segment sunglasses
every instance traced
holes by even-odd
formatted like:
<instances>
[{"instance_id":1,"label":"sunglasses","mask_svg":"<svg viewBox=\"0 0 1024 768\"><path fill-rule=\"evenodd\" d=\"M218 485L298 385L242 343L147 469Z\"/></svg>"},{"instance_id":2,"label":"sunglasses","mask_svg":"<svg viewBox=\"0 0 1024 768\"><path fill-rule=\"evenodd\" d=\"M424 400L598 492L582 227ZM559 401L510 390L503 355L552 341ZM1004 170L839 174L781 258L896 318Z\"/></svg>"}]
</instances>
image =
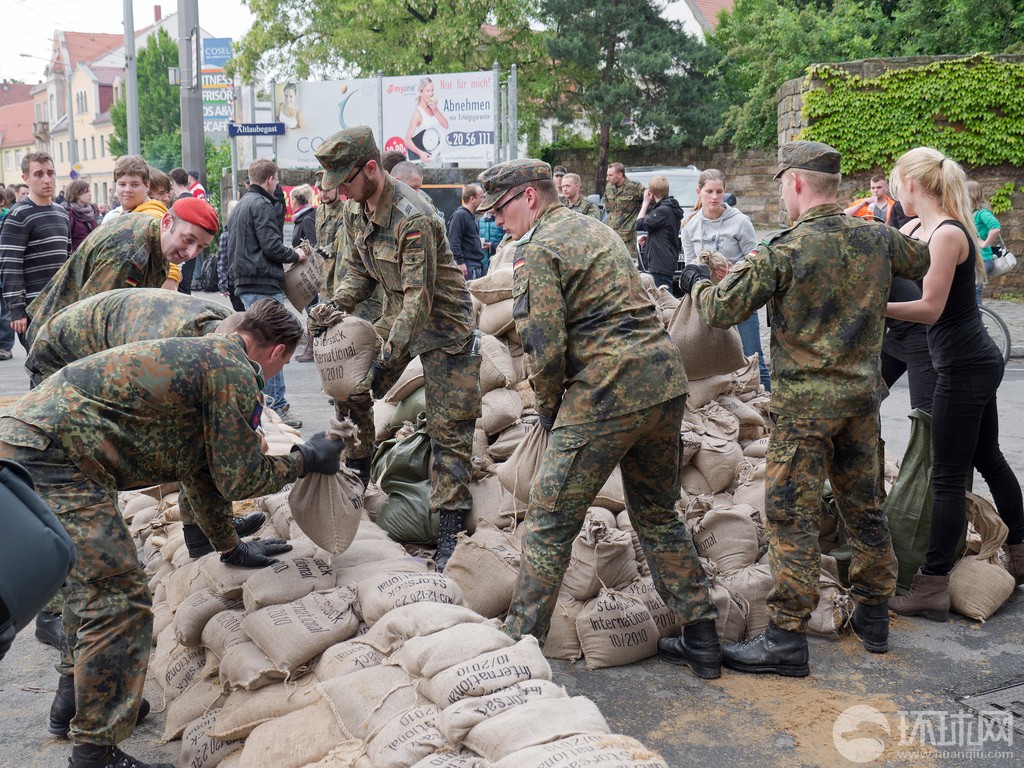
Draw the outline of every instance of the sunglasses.
<instances>
[{"instance_id":1,"label":"sunglasses","mask_svg":"<svg viewBox=\"0 0 1024 768\"><path fill-rule=\"evenodd\" d=\"M508 205L526 192L525 188L518 193L514 195L500 205L494 207L493 209L496 214L502 214L504 210Z\"/></svg>"}]
</instances>

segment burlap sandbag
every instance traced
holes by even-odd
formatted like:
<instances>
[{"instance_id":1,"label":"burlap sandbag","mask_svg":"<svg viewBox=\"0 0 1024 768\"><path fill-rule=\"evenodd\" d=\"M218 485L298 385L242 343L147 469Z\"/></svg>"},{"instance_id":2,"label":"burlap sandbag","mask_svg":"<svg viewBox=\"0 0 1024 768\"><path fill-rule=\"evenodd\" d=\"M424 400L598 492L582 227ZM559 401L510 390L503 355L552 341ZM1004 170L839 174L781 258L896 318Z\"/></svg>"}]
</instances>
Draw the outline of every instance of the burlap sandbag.
<instances>
[{"instance_id":1,"label":"burlap sandbag","mask_svg":"<svg viewBox=\"0 0 1024 768\"><path fill-rule=\"evenodd\" d=\"M641 599L610 589L602 589L598 595L584 606L576 620L577 631L587 667L592 670L635 663L654 655L657 651L659 631L650 612Z\"/></svg>"},{"instance_id":2,"label":"burlap sandbag","mask_svg":"<svg viewBox=\"0 0 1024 768\"><path fill-rule=\"evenodd\" d=\"M499 433L493 442L487 448L487 455L495 462L503 462L510 458L519 446L531 432L534 425L530 422L526 422L521 419Z\"/></svg>"},{"instance_id":3,"label":"burlap sandbag","mask_svg":"<svg viewBox=\"0 0 1024 768\"><path fill-rule=\"evenodd\" d=\"M513 387L516 381L516 376L510 352L506 343L500 339L484 333L481 338L481 357L480 380L481 393L485 394L493 389Z\"/></svg>"},{"instance_id":4,"label":"burlap sandbag","mask_svg":"<svg viewBox=\"0 0 1024 768\"><path fill-rule=\"evenodd\" d=\"M358 639L354 638L334 645L324 651L313 670L314 675L318 681L324 681L360 670L380 665L387 658L378 651Z\"/></svg>"},{"instance_id":5,"label":"burlap sandbag","mask_svg":"<svg viewBox=\"0 0 1024 768\"><path fill-rule=\"evenodd\" d=\"M379 443L391 438L401 424L396 422L394 417L397 410L397 405L383 402L383 400L378 400L374 402L373 409L375 441Z\"/></svg>"},{"instance_id":6,"label":"burlap sandbag","mask_svg":"<svg viewBox=\"0 0 1024 768\"><path fill-rule=\"evenodd\" d=\"M243 623L246 631L259 648L265 652L279 670L291 674L332 645L352 637L358 628L359 620L355 610L356 593L348 587L341 587L327 592L315 593L291 603L268 607L246 615Z\"/></svg>"},{"instance_id":7,"label":"burlap sandbag","mask_svg":"<svg viewBox=\"0 0 1024 768\"><path fill-rule=\"evenodd\" d=\"M286 673L278 669L272 660L257 645L250 640L230 646L220 660L218 673L220 681L226 691L243 690L255 690L285 680Z\"/></svg>"},{"instance_id":8,"label":"burlap sandbag","mask_svg":"<svg viewBox=\"0 0 1024 768\"><path fill-rule=\"evenodd\" d=\"M616 515L616 527L622 530L629 532L633 548L635 560L637 564L638 571L641 577L646 577L651 575L650 566L648 562L637 532L630 521L628 510L623 510Z\"/></svg>"},{"instance_id":9,"label":"burlap sandbag","mask_svg":"<svg viewBox=\"0 0 1024 768\"><path fill-rule=\"evenodd\" d=\"M511 530L515 528L516 522L516 514L514 510L506 508L503 504L503 496L508 493L503 487L495 474L489 473L477 482L469 484L473 503L472 511L465 517L466 531L472 535L483 521L500 530Z\"/></svg>"},{"instance_id":10,"label":"burlap sandbag","mask_svg":"<svg viewBox=\"0 0 1024 768\"><path fill-rule=\"evenodd\" d=\"M444 572L447 577L455 581L460 587L467 606L488 618L503 616L509 608L519 571L521 554L518 540L512 535L498 529L487 521L481 521L472 535L459 534L457 544Z\"/></svg>"},{"instance_id":11,"label":"burlap sandbag","mask_svg":"<svg viewBox=\"0 0 1024 768\"><path fill-rule=\"evenodd\" d=\"M326 590L336 587L336 577L328 557L290 557L290 552L278 557L278 562L271 566L257 570L253 574L243 585L242 598L246 612L252 612L270 605L278 605L302 598L314 591Z\"/></svg>"},{"instance_id":12,"label":"burlap sandbag","mask_svg":"<svg viewBox=\"0 0 1024 768\"><path fill-rule=\"evenodd\" d=\"M567 701L565 689L549 680L531 680L517 683L487 696L465 698L443 709L437 726L452 744L462 744L471 730L484 721L528 703L545 699Z\"/></svg>"},{"instance_id":13,"label":"burlap sandbag","mask_svg":"<svg viewBox=\"0 0 1024 768\"><path fill-rule=\"evenodd\" d=\"M716 620L716 630L722 642L737 642L743 639L745 635L749 606L743 597L731 591L726 585L719 581L717 576L709 576L709 593L718 613Z\"/></svg>"},{"instance_id":14,"label":"burlap sandbag","mask_svg":"<svg viewBox=\"0 0 1024 768\"><path fill-rule=\"evenodd\" d=\"M490 760L496 761L515 751L569 736L584 733L609 733L610 728L594 702L584 697L580 696L566 699L556 698L544 698L528 701L484 719L470 730L465 739L466 746Z\"/></svg>"},{"instance_id":15,"label":"burlap sandbag","mask_svg":"<svg viewBox=\"0 0 1024 768\"><path fill-rule=\"evenodd\" d=\"M479 655L445 670L429 678L423 678L419 685L419 691L438 706L442 708L468 697L484 696L525 680L551 680L551 668L541 652L536 638L528 635L511 647Z\"/></svg>"},{"instance_id":16,"label":"burlap sandbag","mask_svg":"<svg viewBox=\"0 0 1024 768\"><path fill-rule=\"evenodd\" d=\"M173 623L174 613L170 608L166 600L158 602L154 602L152 607L153 615L153 637L155 638Z\"/></svg>"},{"instance_id":17,"label":"burlap sandbag","mask_svg":"<svg viewBox=\"0 0 1024 768\"><path fill-rule=\"evenodd\" d=\"M324 260L318 251L310 245L309 241L303 240L298 247L305 255L306 259L302 263L294 262L284 265L284 293L297 311L303 313L312 300L317 296L324 279Z\"/></svg>"},{"instance_id":18,"label":"burlap sandbag","mask_svg":"<svg viewBox=\"0 0 1024 768\"><path fill-rule=\"evenodd\" d=\"M397 405L414 392L424 385L425 375L421 358L417 356L409 362L393 386L385 393L383 400L388 403Z\"/></svg>"},{"instance_id":19,"label":"burlap sandbag","mask_svg":"<svg viewBox=\"0 0 1024 768\"><path fill-rule=\"evenodd\" d=\"M359 598L360 610L364 620L371 626L392 609L418 602L423 602L447 605L466 605L461 590L455 581L440 573L388 573L360 581L356 587Z\"/></svg>"},{"instance_id":20,"label":"burlap sandbag","mask_svg":"<svg viewBox=\"0 0 1024 768\"><path fill-rule=\"evenodd\" d=\"M733 372L745 363L739 332L735 328L723 329L713 328L705 323L698 315L695 304L690 296L684 296L669 321L667 328L670 335L680 350L688 378L697 379Z\"/></svg>"},{"instance_id":21,"label":"burlap sandbag","mask_svg":"<svg viewBox=\"0 0 1024 768\"><path fill-rule=\"evenodd\" d=\"M518 421L522 415L523 409L522 401L517 392L511 389L492 389L481 397L481 409L482 415L478 422L479 426L490 436L498 434Z\"/></svg>"},{"instance_id":22,"label":"burlap sandbag","mask_svg":"<svg viewBox=\"0 0 1024 768\"><path fill-rule=\"evenodd\" d=\"M514 328L513 307L513 299L509 298L484 305L481 310L478 323L480 330L485 333L498 337L502 336Z\"/></svg>"},{"instance_id":23,"label":"burlap sandbag","mask_svg":"<svg viewBox=\"0 0 1024 768\"><path fill-rule=\"evenodd\" d=\"M691 496L697 497L706 495L710 496L715 492L708 480L698 468L691 463L683 467L680 473L680 480L682 489Z\"/></svg>"},{"instance_id":24,"label":"burlap sandbag","mask_svg":"<svg viewBox=\"0 0 1024 768\"><path fill-rule=\"evenodd\" d=\"M201 642L203 628L211 617L222 611L241 607L241 602L236 598L225 598L214 594L207 588L188 597L178 608L174 615L173 623L175 628L175 635L181 644L190 647L197 647Z\"/></svg>"},{"instance_id":25,"label":"burlap sandbag","mask_svg":"<svg viewBox=\"0 0 1024 768\"><path fill-rule=\"evenodd\" d=\"M334 715L330 705L326 700L320 700L303 708L262 724L255 728L245 742L237 768L301 768L320 759L347 740Z\"/></svg>"},{"instance_id":26,"label":"burlap sandbag","mask_svg":"<svg viewBox=\"0 0 1024 768\"><path fill-rule=\"evenodd\" d=\"M847 591L836 577L823 570L819 579L819 600L808 621L806 629L807 634L823 637L832 640L839 639L851 617L854 606Z\"/></svg>"},{"instance_id":27,"label":"burlap sandbag","mask_svg":"<svg viewBox=\"0 0 1024 768\"><path fill-rule=\"evenodd\" d=\"M191 686L168 705L165 717L165 727L160 743L166 743L180 737L190 723L213 709L220 707L226 697L218 680L214 678L200 680Z\"/></svg>"},{"instance_id":28,"label":"burlap sandbag","mask_svg":"<svg viewBox=\"0 0 1024 768\"><path fill-rule=\"evenodd\" d=\"M466 606L421 602L402 606L389 611L380 618L360 640L380 652L389 655L401 648L409 638L425 636L462 623L478 623L488 621Z\"/></svg>"},{"instance_id":29,"label":"burlap sandbag","mask_svg":"<svg viewBox=\"0 0 1024 768\"><path fill-rule=\"evenodd\" d=\"M357 538L345 551L331 558L331 566L339 572L346 568L388 560L400 558L406 555L405 549L399 544L386 538ZM345 583L339 579L338 583L339 587Z\"/></svg>"},{"instance_id":30,"label":"burlap sandbag","mask_svg":"<svg viewBox=\"0 0 1024 768\"><path fill-rule=\"evenodd\" d=\"M432 703L424 703L409 708L380 727L377 733L369 739L366 749L375 768L405 768L443 749L450 749L453 745L448 741L437 727L436 723L440 715L440 709Z\"/></svg>"},{"instance_id":31,"label":"burlap sandbag","mask_svg":"<svg viewBox=\"0 0 1024 768\"><path fill-rule=\"evenodd\" d=\"M543 653L546 658L567 660L574 661L582 656L582 652L576 627L576 620L585 605L585 601L578 601L561 589L551 618L548 634L543 647Z\"/></svg>"},{"instance_id":32,"label":"burlap sandbag","mask_svg":"<svg viewBox=\"0 0 1024 768\"><path fill-rule=\"evenodd\" d=\"M220 558L218 553L214 552L192 561L172 572L166 582L166 596L171 609L175 610L191 595L209 588L212 584L208 579L207 566L214 562L219 562Z\"/></svg>"},{"instance_id":33,"label":"burlap sandbag","mask_svg":"<svg viewBox=\"0 0 1024 768\"><path fill-rule=\"evenodd\" d=\"M514 642L500 627L497 621L479 623L465 623L456 625L422 637L412 637L390 657L389 663L397 664L414 677L431 677L451 667L480 655L512 646Z\"/></svg>"},{"instance_id":34,"label":"burlap sandbag","mask_svg":"<svg viewBox=\"0 0 1024 768\"><path fill-rule=\"evenodd\" d=\"M768 622L767 606L766 602L768 594L774 586L774 581L769 564L763 562L720 576L721 582L733 592L738 594L746 600L748 606L746 636L753 637L766 629Z\"/></svg>"},{"instance_id":35,"label":"burlap sandbag","mask_svg":"<svg viewBox=\"0 0 1024 768\"><path fill-rule=\"evenodd\" d=\"M698 379L688 378L689 388L687 403L689 408L698 409L706 405L720 395L730 392L734 381L733 375L727 373Z\"/></svg>"},{"instance_id":36,"label":"burlap sandbag","mask_svg":"<svg viewBox=\"0 0 1024 768\"><path fill-rule=\"evenodd\" d=\"M660 637L671 637L679 635L681 628L673 611L666 604L658 592L650 575L640 577L631 584L620 590L623 595L641 600L652 615Z\"/></svg>"},{"instance_id":37,"label":"burlap sandbag","mask_svg":"<svg viewBox=\"0 0 1024 768\"><path fill-rule=\"evenodd\" d=\"M494 764L490 768L549 768L553 766L575 766L579 768L589 768L596 766L611 768L669 768L668 763L659 755L631 737L620 735L592 734L582 734L568 737L551 743L531 747L513 752Z\"/></svg>"},{"instance_id":38,"label":"burlap sandbag","mask_svg":"<svg viewBox=\"0 0 1024 768\"><path fill-rule=\"evenodd\" d=\"M173 627L167 627L157 639L156 652L150 668L153 675L163 689L166 702L171 702L178 696L203 677L206 660L205 648L191 648L180 644L174 634Z\"/></svg>"},{"instance_id":39,"label":"burlap sandbag","mask_svg":"<svg viewBox=\"0 0 1024 768\"><path fill-rule=\"evenodd\" d=\"M607 509L614 513L618 513L625 509L625 497L621 469L616 465L593 501L594 505Z\"/></svg>"},{"instance_id":40,"label":"burlap sandbag","mask_svg":"<svg viewBox=\"0 0 1024 768\"><path fill-rule=\"evenodd\" d=\"M247 579L253 575L254 570L228 564L221 561L220 557L216 552L202 558L198 562L202 563L202 570L206 580L204 586L208 587L213 593L226 597L241 598L244 585ZM290 541L292 549L287 553L289 557L312 557L322 553L312 542ZM286 505L278 514L287 513L290 518L290 513Z\"/></svg>"},{"instance_id":41,"label":"burlap sandbag","mask_svg":"<svg viewBox=\"0 0 1024 768\"><path fill-rule=\"evenodd\" d=\"M303 708L320 700L321 696L315 686L318 681L315 677L307 675L294 682L279 682L254 690L238 689L229 694L215 725L210 730L210 736L223 740L244 739L259 725Z\"/></svg>"},{"instance_id":42,"label":"burlap sandbag","mask_svg":"<svg viewBox=\"0 0 1024 768\"><path fill-rule=\"evenodd\" d=\"M246 642L250 640L242 625L244 613L240 608L223 610L211 617L204 627L202 634L202 644L208 651L212 651L219 658L223 658L229 648L237 644Z\"/></svg>"},{"instance_id":43,"label":"burlap sandbag","mask_svg":"<svg viewBox=\"0 0 1024 768\"><path fill-rule=\"evenodd\" d=\"M571 558L561 587L576 600L587 600L596 596L602 588L618 589L633 583L639 577L630 532L608 528L598 520L584 521L580 533L573 542Z\"/></svg>"},{"instance_id":44,"label":"burlap sandbag","mask_svg":"<svg viewBox=\"0 0 1024 768\"><path fill-rule=\"evenodd\" d=\"M310 316L329 328L313 339L314 360L324 392L339 401L345 401L353 394L356 386L364 379L376 357L379 340L373 325L358 317L338 311L326 304L322 304L310 310Z\"/></svg>"},{"instance_id":45,"label":"burlap sandbag","mask_svg":"<svg viewBox=\"0 0 1024 768\"><path fill-rule=\"evenodd\" d=\"M747 513L729 508L712 508L693 529L693 543L699 556L708 558L715 562L721 574L727 574L751 565L756 561L758 554L758 539L756 525Z\"/></svg>"},{"instance_id":46,"label":"burlap sandbag","mask_svg":"<svg viewBox=\"0 0 1024 768\"><path fill-rule=\"evenodd\" d=\"M464 748L458 749L451 747L426 757L416 763L411 768L484 768L486 761L481 757Z\"/></svg>"},{"instance_id":47,"label":"burlap sandbag","mask_svg":"<svg viewBox=\"0 0 1024 768\"><path fill-rule=\"evenodd\" d=\"M496 468L496 473L502 485L518 499L528 504L530 490L534 480L538 474L547 445L549 433L537 424L507 460Z\"/></svg>"},{"instance_id":48,"label":"burlap sandbag","mask_svg":"<svg viewBox=\"0 0 1024 768\"><path fill-rule=\"evenodd\" d=\"M393 557L386 559L373 561L357 565L337 568L338 585L355 588L358 583L366 579L379 576L388 573L426 573L429 569L426 559L408 556L403 552L400 557Z\"/></svg>"},{"instance_id":49,"label":"burlap sandbag","mask_svg":"<svg viewBox=\"0 0 1024 768\"><path fill-rule=\"evenodd\" d=\"M377 732L380 727L404 711L424 701L417 693L414 679L398 666L381 666L355 672L317 684L318 688L329 705L344 733L350 737L364 740Z\"/></svg>"},{"instance_id":50,"label":"burlap sandbag","mask_svg":"<svg viewBox=\"0 0 1024 768\"><path fill-rule=\"evenodd\" d=\"M977 554L968 554L956 563L949 576L950 608L960 614L983 622L999 609L1015 590L1015 579L999 561L999 553L1008 536L1008 528L989 501L973 493L968 493L965 508L967 519L980 538Z\"/></svg>"},{"instance_id":51,"label":"burlap sandbag","mask_svg":"<svg viewBox=\"0 0 1024 768\"><path fill-rule=\"evenodd\" d=\"M213 738L209 734L210 730L215 727L222 710L216 708L199 715L183 730L180 765L192 768L216 768L228 756L240 751L243 746L241 741L226 741Z\"/></svg>"},{"instance_id":52,"label":"burlap sandbag","mask_svg":"<svg viewBox=\"0 0 1024 768\"><path fill-rule=\"evenodd\" d=\"M484 305L512 299L513 274L512 265L508 264L505 268L493 269L482 277L467 281L466 285L472 295Z\"/></svg>"}]
</instances>

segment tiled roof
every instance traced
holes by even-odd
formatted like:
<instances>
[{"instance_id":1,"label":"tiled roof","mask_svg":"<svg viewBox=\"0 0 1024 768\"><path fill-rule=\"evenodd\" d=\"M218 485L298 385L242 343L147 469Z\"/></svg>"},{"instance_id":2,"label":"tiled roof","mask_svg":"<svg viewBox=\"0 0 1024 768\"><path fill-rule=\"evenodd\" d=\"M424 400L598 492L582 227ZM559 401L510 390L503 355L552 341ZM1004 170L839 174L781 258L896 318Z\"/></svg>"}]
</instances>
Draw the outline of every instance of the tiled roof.
<instances>
[{"instance_id":1,"label":"tiled roof","mask_svg":"<svg viewBox=\"0 0 1024 768\"><path fill-rule=\"evenodd\" d=\"M734 4L732 0L690 0L692 6L696 8L710 27L711 32L717 28L719 13L724 10L732 10Z\"/></svg>"},{"instance_id":2,"label":"tiled roof","mask_svg":"<svg viewBox=\"0 0 1024 768\"><path fill-rule=\"evenodd\" d=\"M4 81L0 83L0 106L24 101L28 101L31 97L31 90L34 86L30 84L14 83Z\"/></svg>"},{"instance_id":3,"label":"tiled roof","mask_svg":"<svg viewBox=\"0 0 1024 768\"><path fill-rule=\"evenodd\" d=\"M71 68L73 69L80 63L88 63L96 59L106 52L123 45L124 37L119 34L64 31L62 32L71 60ZM54 51L55 64L63 65L62 57ZM55 36L54 46L56 50L57 41Z\"/></svg>"},{"instance_id":4,"label":"tiled roof","mask_svg":"<svg viewBox=\"0 0 1024 768\"><path fill-rule=\"evenodd\" d=\"M30 100L15 103L0 106L0 132L2 132L2 142L0 146L5 147L22 146L34 142L33 131L33 104Z\"/></svg>"}]
</instances>

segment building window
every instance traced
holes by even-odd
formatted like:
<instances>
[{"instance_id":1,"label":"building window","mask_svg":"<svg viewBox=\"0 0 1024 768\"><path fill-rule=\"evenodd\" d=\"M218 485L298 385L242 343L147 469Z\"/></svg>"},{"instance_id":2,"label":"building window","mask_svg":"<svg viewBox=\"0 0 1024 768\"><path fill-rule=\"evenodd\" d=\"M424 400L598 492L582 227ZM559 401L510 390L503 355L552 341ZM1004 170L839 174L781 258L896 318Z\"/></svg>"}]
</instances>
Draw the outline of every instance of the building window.
<instances>
[{"instance_id":1,"label":"building window","mask_svg":"<svg viewBox=\"0 0 1024 768\"><path fill-rule=\"evenodd\" d=\"M85 136L82 139L82 148L80 160L84 160L88 159L87 148L87 142Z\"/></svg>"},{"instance_id":2,"label":"building window","mask_svg":"<svg viewBox=\"0 0 1024 768\"><path fill-rule=\"evenodd\" d=\"M9 150L5 153L6 163L6 170L14 170L13 157L13 152Z\"/></svg>"},{"instance_id":3,"label":"building window","mask_svg":"<svg viewBox=\"0 0 1024 768\"><path fill-rule=\"evenodd\" d=\"M106 139L105 137L101 137L100 146L100 158L105 157Z\"/></svg>"},{"instance_id":4,"label":"building window","mask_svg":"<svg viewBox=\"0 0 1024 768\"><path fill-rule=\"evenodd\" d=\"M59 154L60 158L60 162L63 163L64 161L64 147L63 143L58 143Z\"/></svg>"},{"instance_id":5,"label":"building window","mask_svg":"<svg viewBox=\"0 0 1024 768\"><path fill-rule=\"evenodd\" d=\"M91 137L90 136L91 155L91 159L96 160L96 141L95 136Z\"/></svg>"},{"instance_id":6,"label":"building window","mask_svg":"<svg viewBox=\"0 0 1024 768\"><path fill-rule=\"evenodd\" d=\"M102 196L99 200L93 201L98 203L101 202L105 204L109 202L108 197L108 186L107 182L102 182Z\"/></svg>"}]
</instances>

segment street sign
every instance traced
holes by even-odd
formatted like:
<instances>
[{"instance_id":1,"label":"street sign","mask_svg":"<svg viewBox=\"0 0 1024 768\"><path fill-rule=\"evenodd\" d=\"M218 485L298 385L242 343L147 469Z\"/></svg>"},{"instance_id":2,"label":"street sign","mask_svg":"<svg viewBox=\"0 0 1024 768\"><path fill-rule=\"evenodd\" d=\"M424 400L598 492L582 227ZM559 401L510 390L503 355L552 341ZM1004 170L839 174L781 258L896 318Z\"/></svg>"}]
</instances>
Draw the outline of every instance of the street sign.
<instances>
[{"instance_id":1,"label":"street sign","mask_svg":"<svg viewBox=\"0 0 1024 768\"><path fill-rule=\"evenodd\" d=\"M285 125L282 121L273 123L244 123L240 124L232 123L228 123L228 134L230 137L243 136L260 136L285 135Z\"/></svg>"}]
</instances>

